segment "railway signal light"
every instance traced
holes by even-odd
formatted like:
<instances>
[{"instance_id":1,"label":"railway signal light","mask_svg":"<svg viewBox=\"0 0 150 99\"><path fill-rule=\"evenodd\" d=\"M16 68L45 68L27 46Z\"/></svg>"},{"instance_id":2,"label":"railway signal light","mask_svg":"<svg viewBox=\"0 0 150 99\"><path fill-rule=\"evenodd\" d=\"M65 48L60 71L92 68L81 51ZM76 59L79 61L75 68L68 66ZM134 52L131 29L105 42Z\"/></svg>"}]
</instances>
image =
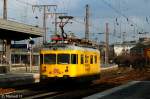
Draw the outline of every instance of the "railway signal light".
<instances>
[{"instance_id":1,"label":"railway signal light","mask_svg":"<svg viewBox=\"0 0 150 99\"><path fill-rule=\"evenodd\" d=\"M35 43L34 40L30 40L29 43L29 44L33 45Z\"/></svg>"},{"instance_id":2,"label":"railway signal light","mask_svg":"<svg viewBox=\"0 0 150 99\"><path fill-rule=\"evenodd\" d=\"M32 45L35 43L33 39L30 37L28 43L28 48L30 55L30 72L32 72L32 52L33 54L32 49Z\"/></svg>"},{"instance_id":3,"label":"railway signal light","mask_svg":"<svg viewBox=\"0 0 150 99\"><path fill-rule=\"evenodd\" d=\"M33 39L30 37L29 38L29 44L33 45L35 43Z\"/></svg>"}]
</instances>

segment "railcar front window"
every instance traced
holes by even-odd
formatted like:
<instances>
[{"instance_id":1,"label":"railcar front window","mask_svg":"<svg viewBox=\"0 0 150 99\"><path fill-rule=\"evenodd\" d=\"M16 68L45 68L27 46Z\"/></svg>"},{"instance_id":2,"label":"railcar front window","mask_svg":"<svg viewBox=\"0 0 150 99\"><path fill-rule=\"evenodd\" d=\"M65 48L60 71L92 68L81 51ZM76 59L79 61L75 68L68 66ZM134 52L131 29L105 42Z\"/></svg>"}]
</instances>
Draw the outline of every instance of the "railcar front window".
<instances>
[{"instance_id":1,"label":"railcar front window","mask_svg":"<svg viewBox=\"0 0 150 99\"><path fill-rule=\"evenodd\" d=\"M56 54L45 54L44 57L44 64L56 64Z\"/></svg>"},{"instance_id":2,"label":"railcar front window","mask_svg":"<svg viewBox=\"0 0 150 99\"><path fill-rule=\"evenodd\" d=\"M57 58L58 64L69 64L70 62L70 55L68 54L58 54Z\"/></svg>"}]
</instances>

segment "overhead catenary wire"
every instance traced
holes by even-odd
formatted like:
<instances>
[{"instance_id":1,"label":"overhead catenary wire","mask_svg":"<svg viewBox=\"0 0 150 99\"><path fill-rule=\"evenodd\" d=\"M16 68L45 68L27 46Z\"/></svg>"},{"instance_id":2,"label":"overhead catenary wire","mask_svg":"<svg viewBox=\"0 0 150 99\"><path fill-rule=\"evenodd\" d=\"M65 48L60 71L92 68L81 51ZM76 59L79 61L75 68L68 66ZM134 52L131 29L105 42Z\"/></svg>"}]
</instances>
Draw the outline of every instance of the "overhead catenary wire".
<instances>
[{"instance_id":1,"label":"overhead catenary wire","mask_svg":"<svg viewBox=\"0 0 150 99\"><path fill-rule=\"evenodd\" d=\"M117 9L111 4L105 0L102 0L107 6L111 8L118 14L125 18L127 19L125 20L129 23L127 24L131 24L129 25L134 27L134 31L133 34L134 36L132 37L137 38L140 36L136 35L137 32L139 35L139 31L137 30L141 29L139 30L144 30L144 27L140 25L142 24L139 25L137 22L136 24L136 21L131 18L130 18L123 13L119 10L121 8ZM148 17L144 20L142 21L146 21L147 24L149 24L149 19L148 21L149 18ZM137 31L135 33L135 29L136 27Z\"/></svg>"},{"instance_id":2,"label":"overhead catenary wire","mask_svg":"<svg viewBox=\"0 0 150 99\"><path fill-rule=\"evenodd\" d=\"M112 5L105 0L102 0L104 4L105 4L112 9L117 13L127 19L128 19L128 21L135 25L137 27L143 29L142 27L141 27L136 23L132 20L128 18L125 14L121 12Z\"/></svg>"},{"instance_id":3,"label":"overhead catenary wire","mask_svg":"<svg viewBox=\"0 0 150 99\"><path fill-rule=\"evenodd\" d=\"M76 19L72 19L72 21L73 21L80 24L85 25L85 23L77 20ZM94 28L98 30L99 30L99 28L92 25L89 25L89 26ZM112 34L113 33L108 33L114 37L118 37L117 36ZM100 34L98 33L91 33L94 34Z\"/></svg>"},{"instance_id":4,"label":"overhead catenary wire","mask_svg":"<svg viewBox=\"0 0 150 99\"><path fill-rule=\"evenodd\" d=\"M30 6L34 5L33 4L23 1L19 0L15 0L23 4L25 4Z\"/></svg>"},{"instance_id":5,"label":"overhead catenary wire","mask_svg":"<svg viewBox=\"0 0 150 99\"><path fill-rule=\"evenodd\" d=\"M31 9L32 5L33 4L29 3L31 1L27 0L26 1L20 0L15 0L10 2L9 1L9 5L11 5L11 10L10 8L11 12L11 13L15 13L12 15L16 15L14 17L10 17L10 20L20 21L18 22L29 24L28 22L30 22L27 20L32 19L28 17L31 17L30 14L29 10L30 11L29 9ZM11 11L13 10L17 10L15 9L19 10L17 12L15 11ZM31 26L31 23L30 24Z\"/></svg>"},{"instance_id":6,"label":"overhead catenary wire","mask_svg":"<svg viewBox=\"0 0 150 99\"><path fill-rule=\"evenodd\" d=\"M85 22L82 22L75 19L72 19L72 21L79 23L83 25L85 25ZM91 25L90 23L89 26L95 28L97 30L99 30L99 28Z\"/></svg>"}]
</instances>

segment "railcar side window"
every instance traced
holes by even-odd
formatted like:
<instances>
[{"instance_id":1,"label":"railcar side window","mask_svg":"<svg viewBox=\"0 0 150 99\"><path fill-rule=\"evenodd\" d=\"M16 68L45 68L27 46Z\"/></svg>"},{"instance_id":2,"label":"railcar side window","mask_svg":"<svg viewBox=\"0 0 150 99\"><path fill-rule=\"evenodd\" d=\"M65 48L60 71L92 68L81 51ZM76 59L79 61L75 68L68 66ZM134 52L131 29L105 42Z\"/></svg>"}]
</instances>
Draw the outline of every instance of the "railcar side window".
<instances>
[{"instance_id":1,"label":"railcar side window","mask_svg":"<svg viewBox=\"0 0 150 99\"><path fill-rule=\"evenodd\" d=\"M90 58L90 64L93 64L93 55L91 55Z\"/></svg>"},{"instance_id":2,"label":"railcar side window","mask_svg":"<svg viewBox=\"0 0 150 99\"><path fill-rule=\"evenodd\" d=\"M71 54L71 64L78 64L78 55L76 54Z\"/></svg>"},{"instance_id":3,"label":"railcar side window","mask_svg":"<svg viewBox=\"0 0 150 99\"><path fill-rule=\"evenodd\" d=\"M84 55L82 53L81 58L80 62L81 60L81 64L84 64Z\"/></svg>"},{"instance_id":4,"label":"railcar side window","mask_svg":"<svg viewBox=\"0 0 150 99\"><path fill-rule=\"evenodd\" d=\"M43 54L40 54L40 64L43 64Z\"/></svg>"},{"instance_id":5,"label":"railcar side window","mask_svg":"<svg viewBox=\"0 0 150 99\"><path fill-rule=\"evenodd\" d=\"M44 54L44 64L56 64L56 54Z\"/></svg>"},{"instance_id":6,"label":"railcar side window","mask_svg":"<svg viewBox=\"0 0 150 99\"><path fill-rule=\"evenodd\" d=\"M57 63L60 64L69 64L70 62L70 54L58 54L57 59Z\"/></svg>"},{"instance_id":7,"label":"railcar side window","mask_svg":"<svg viewBox=\"0 0 150 99\"><path fill-rule=\"evenodd\" d=\"M97 56L95 54L95 64L97 64Z\"/></svg>"}]
</instances>

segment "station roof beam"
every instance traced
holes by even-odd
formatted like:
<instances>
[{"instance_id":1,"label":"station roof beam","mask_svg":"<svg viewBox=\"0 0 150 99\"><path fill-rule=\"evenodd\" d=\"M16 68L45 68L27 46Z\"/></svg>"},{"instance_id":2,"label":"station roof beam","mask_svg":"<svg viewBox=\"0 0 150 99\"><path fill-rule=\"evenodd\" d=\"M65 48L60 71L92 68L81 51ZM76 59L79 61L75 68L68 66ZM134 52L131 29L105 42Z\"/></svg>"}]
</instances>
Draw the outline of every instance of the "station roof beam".
<instances>
[{"instance_id":1,"label":"station roof beam","mask_svg":"<svg viewBox=\"0 0 150 99\"><path fill-rule=\"evenodd\" d=\"M0 19L0 39L16 40L21 40L28 39L30 37L34 38L38 37L42 37L44 32L42 28L35 27L33 26L20 23L12 21L4 20L5 19Z\"/></svg>"}]
</instances>

